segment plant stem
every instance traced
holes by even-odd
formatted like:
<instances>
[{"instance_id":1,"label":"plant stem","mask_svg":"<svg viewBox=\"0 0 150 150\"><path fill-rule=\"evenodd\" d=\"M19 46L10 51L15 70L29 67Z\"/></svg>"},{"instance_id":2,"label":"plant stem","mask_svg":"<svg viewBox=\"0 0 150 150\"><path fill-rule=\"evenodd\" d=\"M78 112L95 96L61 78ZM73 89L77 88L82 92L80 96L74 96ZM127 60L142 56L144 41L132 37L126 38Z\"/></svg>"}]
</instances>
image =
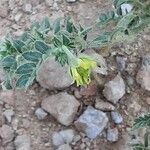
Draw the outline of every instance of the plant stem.
<instances>
[{"instance_id":1,"label":"plant stem","mask_svg":"<svg viewBox=\"0 0 150 150\"><path fill-rule=\"evenodd\" d=\"M67 54L69 61L68 61L70 66L74 66L78 65L78 58L71 53L67 47L63 45L62 48L63 51Z\"/></svg>"}]
</instances>

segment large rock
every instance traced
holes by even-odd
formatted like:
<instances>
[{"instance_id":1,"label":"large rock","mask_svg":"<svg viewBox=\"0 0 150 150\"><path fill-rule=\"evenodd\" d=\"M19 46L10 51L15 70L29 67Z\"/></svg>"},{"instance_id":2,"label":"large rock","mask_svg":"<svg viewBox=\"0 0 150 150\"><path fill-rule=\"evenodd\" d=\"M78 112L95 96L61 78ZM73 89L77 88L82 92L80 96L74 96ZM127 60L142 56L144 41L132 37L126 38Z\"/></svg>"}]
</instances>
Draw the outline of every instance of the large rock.
<instances>
[{"instance_id":1,"label":"large rock","mask_svg":"<svg viewBox=\"0 0 150 150\"><path fill-rule=\"evenodd\" d=\"M103 130L107 125L108 121L108 117L107 117L106 113L103 112L95 109L93 107L89 106L79 118L75 123L76 128L80 131L85 133L89 138L93 139L97 137Z\"/></svg>"},{"instance_id":2,"label":"large rock","mask_svg":"<svg viewBox=\"0 0 150 150\"><path fill-rule=\"evenodd\" d=\"M150 54L144 57L143 58L142 65L139 71L138 71L136 79L139 84L140 84L143 89L150 91Z\"/></svg>"},{"instance_id":3,"label":"large rock","mask_svg":"<svg viewBox=\"0 0 150 150\"><path fill-rule=\"evenodd\" d=\"M14 144L15 142L16 150L31 150L31 146L30 137L27 135L19 135L21 136L17 136L17 139L16 137Z\"/></svg>"},{"instance_id":4,"label":"large rock","mask_svg":"<svg viewBox=\"0 0 150 150\"><path fill-rule=\"evenodd\" d=\"M14 131L13 130L10 126L6 125L3 125L0 129L0 137L1 137L4 144L8 143L12 141L15 135L14 136Z\"/></svg>"},{"instance_id":5,"label":"large rock","mask_svg":"<svg viewBox=\"0 0 150 150\"><path fill-rule=\"evenodd\" d=\"M68 73L68 69L67 67L63 67L57 62L52 58L48 58L42 65L39 70L37 76L37 80L40 84L41 86L50 90L58 89L62 89L68 87L72 84L72 81Z\"/></svg>"},{"instance_id":6,"label":"large rock","mask_svg":"<svg viewBox=\"0 0 150 150\"><path fill-rule=\"evenodd\" d=\"M78 108L80 104L79 103L75 98L74 96L70 95L65 92L64 92L54 95L48 97L42 101L42 108L48 112L54 117L62 124L67 126L71 124L73 122L75 115L77 112Z\"/></svg>"},{"instance_id":7,"label":"large rock","mask_svg":"<svg viewBox=\"0 0 150 150\"><path fill-rule=\"evenodd\" d=\"M115 104L120 100L118 99L121 99L125 93L125 84L123 80L120 75L117 75L114 79L105 84L105 89L104 87L103 93L107 100Z\"/></svg>"}]
</instances>

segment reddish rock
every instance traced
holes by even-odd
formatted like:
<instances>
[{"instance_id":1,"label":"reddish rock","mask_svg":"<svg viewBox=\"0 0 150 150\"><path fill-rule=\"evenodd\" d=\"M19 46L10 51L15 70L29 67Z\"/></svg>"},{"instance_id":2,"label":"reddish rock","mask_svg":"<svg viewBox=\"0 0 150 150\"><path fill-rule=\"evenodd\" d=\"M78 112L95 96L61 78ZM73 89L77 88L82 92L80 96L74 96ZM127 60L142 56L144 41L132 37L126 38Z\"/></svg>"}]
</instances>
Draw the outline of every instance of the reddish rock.
<instances>
[{"instance_id":1,"label":"reddish rock","mask_svg":"<svg viewBox=\"0 0 150 150\"><path fill-rule=\"evenodd\" d=\"M92 96L96 95L97 91L98 90L97 85L95 81L92 81L88 86L81 89L80 91L80 95L81 95L87 98L90 96Z\"/></svg>"}]
</instances>

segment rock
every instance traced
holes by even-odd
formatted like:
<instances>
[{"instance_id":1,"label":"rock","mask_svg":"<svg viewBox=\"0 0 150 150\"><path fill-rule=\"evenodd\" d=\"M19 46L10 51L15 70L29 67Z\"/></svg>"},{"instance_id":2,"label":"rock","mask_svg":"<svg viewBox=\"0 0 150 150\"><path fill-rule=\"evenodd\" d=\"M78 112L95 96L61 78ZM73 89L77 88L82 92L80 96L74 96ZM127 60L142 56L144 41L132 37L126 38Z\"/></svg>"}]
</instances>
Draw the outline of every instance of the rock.
<instances>
[{"instance_id":1,"label":"rock","mask_svg":"<svg viewBox=\"0 0 150 150\"><path fill-rule=\"evenodd\" d=\"M52 9L55 11L58 11L59 9L59 7L56 1L55 3L54 1Z\"/></svg>"},{"instance_id":2,"label":"rock","mask_svg":"<svg viewBox=\"0 0 150 150\"><path fill-rule=\"evenodd\" d=\"M68 68L66 67L62 67L58 62L54 62L56 61L52 58L48 58L50 59L47 59L47 61L43 63L38 72L37 76L37 80L40 84L41 86L50 90L58 89L62 89L68 87L72 84L72 82L71 78L68 73Z\"/></svg>"},{"instance_id":3,"label":"rock","mask_svg":"<svg viewBox=\"0 0 150 150\"><path fill-rule=\"evenodd\" d=\"M1 91L0 94L0 101L1 101L10 105L14 105L14 92L11 90L7 90L5 91Z\"/></svg>"},{"instance_id":4,"label":"rock","mask_svg":"<svg viewBox=\"0 0 150 150\"><path fill-rule=\"evenodd\" d=\"M74 137L74 131L71 129L66 129L68 130L64 130L59 132L55 132L53 135L52 140L54 145L57 146L64 145L62 144L69 143L67 144L71 143Z\"/></svg>"},{"instance_id":5,"label":"rock","mask_svg":"<svg viewBox=\"0 0 150 150\"><path fill-rule=\"evenodd\" d=\"M1 146L0 146L0 150L6 150Z\"/></svg>"},{"instance_id":6,"label":"rock","mask_svg":"<svg viewBox=\"0 0 150 150\"><path fill-rule=\"evenodd\" d=\"M77 99L81 99L82 97L82 96L79 90L77 89L74 90L74 95Z\"/></svg>"},{"instance_id":7,"label":"rock","mask_svg":"<svg viewBox=\"0 0 150 150\"><path fill-rule=\"evenodd\" d=\"M132 116L138 116L136 115L140 112L141 108L141 104L140 106L141 99L139 94L141 93L137 93L133 92L129 94L131 95L130 96L128 100L127 105L128 106L127 109L128 113Z\"/></svg>"},{"instance_id":8,"label":"rock","mask_svg":"<svg viewBox=\"0 0 150 150\"><path fill-rule=\"evenodd\" d=\"M1 137L4 144L11 142L14 138L15 134L14 136L14 131L13 130L10 126L6 125L3 125L0 129L0 137Z\"/></svg>"},{"instance_id":9,"label":"rock","mask_svg":"<svg viewBox=\"0 0 150 150\"><path fill-rule=\"evenodd\" d=\"M85 2L87 0L79 0L79 2Z\"/></svg>"},{"instance_id":10,"label":"rock","mask_svg":"<svg viewBox=\"0 0 150 150\"><path fill-rule=\"evenodd\" d=\"M32 5L30 3L26 3L24 6L24 9L23 7L24 12L29 13L33 12L32 11Z\"/></svg>"},{"instance_id":11,"label":"rock","mask_svg":"<svg viewBox=\"0 0 150 150\"><path fill-rule=\"evenodd\" d=\"M150 97L146 98L146 102L149 106L150 104Z\"/></svg>"},{"instance_id":12,"label":"rock","mask_svg":"<svg viewBox=\"0 0 150 150\"><path fill-rule=\"evenodd\" d=\"M65 0L69 3L76 2L76 0Z\"/></svg>"},{"instance_id":13,"label":"rock","mask_svg":"<svg viewBox=\"0 0 150 150\"><path fill-rule=\"evenodd\" d=\"M73 142L75 142L75 143L81 140L81 136L79 135L75 135L77 136L74 136Z\"/></svg>"},{"instance_id":14,"label":"rock","mask_svg":"<svg viewBox=\"0 0 150 150\"><path fill-rule=\"evenodd\" d=\"M140 69L137 74L136 81L137 79L137 83L139 83L143 89L150 91L150 81L149 83L150 79L150 54L147 55L143 57L142 65Z\"/></svg>"},{"instance_id":15,"label":"rock","mask_svg":"<svg viewBox=\"0 0 150 150\"><path fill-rule=\"evenodd\" d=\"M123 71L124 70L126 66L126 60L128 59L122 56L118 56L116 57L117 67L119 71Z\"/></svg>"},{"instance_id":16,"label":"rock","mask_svg":"<svg viewBox=\"0 0 150 150\"><path fill-rule=\"evenodd\" d=\"M102 111L111 111L115 110L115 107L111 104L107 102L96 100L95 108L96 108Z\"/></svg>"},{"instance_id":17,"label":"rock","mask_svg":"<svg viewBox=\"0 0 150 150\"><path fill-rule=\"evenodd\" d=\"M90 84L86 86L88 87L85 87L81 88L80 92L80 96L81 95L87 98L91 96L97 95L96 94L98 90L97 85L95 81L93 81L89 83Z\"/></svg>"},{"instance_id":18,"label":"rock","mask_svg":"<svg viewBox=\"0 0 150 150\"><path fill-rule=\"evenodd\" d=\"M39 120L41 120L46 119L44 118L48 115L42 108L38 108L35 112L35 114Z\"/></svg>"},{"instance_id":19,"label":"rock","mask_svg":"<svg viewBox=\"0 0 150 150\"><path fill-rule=\"evenodd\" d=\"M107 125L108 121L108 117L107 117L106 113L103 112L95 109L92 107L90 105L78 119L79 120L75 121L75 125L78 130L85 133L89 138L93 139L97 137L103 130Z\"/></svg>"},{"instance_id":20,"label":"rock","mask_svg":"<svg viewBox=\"0 0 150 150\"><path fill-rule=\"evenodd\" d=\"M125 93L125 84L123 80L120 75L117 75L114 79L105 84L105 87L103 91L104 96L108 99L107 100L115 104L120 100L118 99L121 99Z\"/></svg>"},{"instance_id":21,"label":"rock","mask_svg":"<svg viewBox=\"0 0 150 150\"><path fill-rule=\"evenodd\" d=\"M6 7L2 6L0 6L0 17L4 18L7 17L8 13L8 9Z\"/></svg>"},{"instance_id":22,"label":"rock","mask_svg":"<svg viewBox=\"0 0 150 150\"><path fill-rule=\"evenodd\" d=\"M50 7L53 6L54 1L52 0L45 0L46 5Z\"/></svg>"},{"instance_id":23,"label":"rock","mask_svg":"<svg viewBox=\"0 0 150 150\"><path fill-rule=\"evenodd\" d=\"M54 117L62 124L67 126L71 124L73 122L75 115L77 112L78 108L80 104L75 98L75 97L66 93L67 92L64 92L54 95L48 97L42 101L42 108L48 112Z\"/></svg>"},{"instance_id":24,"label":"rock","mask_svg":"<svg viewBox=\"0 0 150 150\"><path fill-rule=\"evenodd\" d=\"M14 18L16 22L19 22L23 14L21 13L17 13Z\"/></svg>"},{"instance_id":25,"label":"rock","mask_svg":"<svg viewBox=\"0 0 150 150\"><path fill-rule=\"evenodd\" d=\"M5 147L5 150L15 150L15 146L13 142L8 143Z\"/></svg>"},{"instance_id":26,"label":"rock","mask_svg":"<svg viewBox=\"0 0 150 150\"><path fill-rule=\"evenodd\" d=\"M65 145L61 145L57 150L72 150L72 148L67 144L63 144Z\"/></svg>"},{"instance_id":27,"label":"rock","mask_svg":"<svg viewBox=\"0 0 150 150\"><path fill-rule=\"evenodd\" d=\"M131 4L123 4L121 5L122 15L125 15L131 11L133 7Z\"/></svg>"},{"instance_id":28,"label":"rock","mask_svg":"<svg viewBox=\"0 0 150 150\"><path fill-rule=\"evenodd\" d=\"M36 6L39 5L41 0L30 0L31 4L34 6ZM49 0L49 1L53 1L53 0ZM47 0L48 1L48 0Z\"/></svg>"},{"instance_id":29,"label":"rock","mask_svg":"<svg viewBox=\"0 0 150 150\"><path fill-rule=\"evenodd\" d=\"M118 129L117 128L111 129L109 128L107 131L107 140L111 142L117 142L118 140Z\"/></svg>"},{"instance_id":30,"label":"rock","mask_svg":"<svg viewBox=\"0 0 150 150\"><path fill-rule=\"evenodd\" d=\"M120 114L117 112L111 112L111 116L113 121L115 122L113 123L119 124L123 122L123 118L122 118L121 114Z\"/></svg>"},{"instance_id":31,"label":"rock","mask_svg":"<svg viewBox=\"0 0 150 150\"><path fill-rule=\"evenodd\" d=\"M5 117L8 123L11 123L12 119L12 118L14 115L15 114L13 110L11 109L7 109L9 110L5 110L3 113L3 114Z\"/></svg>"},{"instance_id":32,"label":"rock","mask_svg":"<svg viewBox=\"0 0 150 150\"><path fill-rule=\"evenodd\" d=\"M16 150L31 150L31 148L30 137L27 135L20 135L18 136L17 136L14 142L16 147Z\"/></svg>"}]
</instances>

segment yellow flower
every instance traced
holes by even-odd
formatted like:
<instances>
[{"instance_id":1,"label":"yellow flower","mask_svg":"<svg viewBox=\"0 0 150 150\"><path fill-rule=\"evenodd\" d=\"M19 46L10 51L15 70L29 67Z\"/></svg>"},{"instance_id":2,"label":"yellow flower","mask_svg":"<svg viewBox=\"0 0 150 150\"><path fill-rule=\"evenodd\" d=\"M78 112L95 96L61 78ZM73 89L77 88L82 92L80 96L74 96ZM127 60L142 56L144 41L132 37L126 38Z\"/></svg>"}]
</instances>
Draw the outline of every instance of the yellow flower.
<instances>
[{"instance_id":1,"label":"yellow flower","mask_svg":"<svg viewBox=\"0 0 150 150\"><path fill-rule=\"evenodd\" d=\"M77 65L71 66L70 69L70 74L74 82L76 82L77 86L82 85L89 84L91 80L90 78L91 70L92 68L96 66L96 62L94 61L90 58L86 56L81 56L83 57L78 58L78 62Z\"/></svg>"}]
</instances>

